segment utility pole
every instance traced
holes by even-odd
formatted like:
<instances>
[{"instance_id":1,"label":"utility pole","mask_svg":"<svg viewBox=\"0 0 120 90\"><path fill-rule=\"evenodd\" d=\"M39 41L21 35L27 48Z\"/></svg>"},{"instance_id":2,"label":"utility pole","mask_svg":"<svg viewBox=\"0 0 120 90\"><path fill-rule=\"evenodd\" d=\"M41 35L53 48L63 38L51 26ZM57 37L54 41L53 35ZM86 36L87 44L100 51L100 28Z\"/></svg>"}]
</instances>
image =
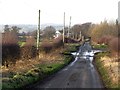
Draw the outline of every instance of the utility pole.
<instances>
[{"instance_id":1,"label":"utility pole","mask_svg":"<svg viewBox=\"0 0 120 90\"><path fill-rule=\"evenodd\" d=\"M63 31L63 44L65 40L65 11L64 13L63 24L64 24Z\"/></svg>"},{"instance_id":2,"label":"utility pole","mask_svg":"<svg viewBox=\"0 0 120 90\"><path fill-rule=\"evenodd\" d=\"M70 18L69 24L68 33L68 37L69 37L71 25L71 15Z\"/></svg>"},{"instance_id":3,"label":"utility pole","mask_svg":"<svg viewBox=\"0 0 120 90\"><path fill-rule=\"evenodd\" d=\"M80 34L79 38L81 41L82 34L80 30Z\"/></svg>"},{"instance_id":4,"label":"utility pole","mask_svg":"<svg viewBox=\"0 0 120 90\"><path fill-rule=\"evenodd\" d=\"M40 11L39 9L39 15L38 20L38 24L37 37L37 51L39 48L40 36Z\"/></svg>"}]
</instances>

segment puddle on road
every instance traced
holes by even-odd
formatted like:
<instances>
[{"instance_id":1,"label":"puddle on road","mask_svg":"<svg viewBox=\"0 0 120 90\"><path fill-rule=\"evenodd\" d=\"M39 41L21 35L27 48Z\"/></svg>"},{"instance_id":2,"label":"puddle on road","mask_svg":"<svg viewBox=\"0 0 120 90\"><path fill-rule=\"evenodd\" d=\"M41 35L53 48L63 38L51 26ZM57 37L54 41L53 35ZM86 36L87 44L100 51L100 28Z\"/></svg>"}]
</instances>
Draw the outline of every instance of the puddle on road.
<instances>
[{"instance_id":1,"label":"puddle on road","mask_svg":"<svg viewBox=\"0 0 120 90\"><path fill-rule=\"evenodd\" d=\"M102 52L101 50L91 50L91 52L83 52L83 57L84 55L87 56L87 55L90 56L94 56L95 53ZM77 56L81 54L78 52L72 52L71 54L75 56Z\"/></svg>"},{"instance_id":2,"label":"puddle on road","mask_svg":"<svg viewBox=\"0 0 120 90\"><path fill-rule=\"evenodd\" d=\"M76 57L74 61L69 65L71 66L75 65L74 64L78 59L78 57Z\"/></svg>"},{"instance_id":3,"label":"puddle on road","mask_svg":"<svg viewBox=\"0 0 120 90\"><path fill-rule=\"evenodd\" d=\"M69 67L73 66L76 63L77 60L80 60L80 63L89 63L89 67L92 68L95 66L92 64L93 58L94 57L95 53L102 52L101 50L91 50L92 48L89 46L89 43L87 43L79 47L79 51L78 52L73 52L71 53L75 57L75 60L66 68L62 70L65 71L68 70ZM90 51L88 52L88 51ZM83 59L83 60L82 60ZM82 60L82 61L81 60Z\"/></svg>"},{"instance_id":4,"label":"puddle on road","mask_svg":"<svg viewBox=\"0 0 120 90\"><path fill-rule=\"evenodd\" d=\"M77 52L70 53L75 56L75 60L70 64L70 66L74 65L74 64L78 59L79 58L77 57L82 58L88 62L91 62L89 63L91 68L93 68L94 67L92 63L95 53L102 52L101 50L91 50L90 52L86 51L81 54Z\"/></svg>"},{"instance_id":5,"label":"puddle on road","mask_svg":"<svg viewBox=\"0 0 120 90\"><path fill-rule=\"evenodd\" d=\"M78 56L80 54L77 52L72 52L71 54L74 56Z\"/></svg>"}]
</instances>

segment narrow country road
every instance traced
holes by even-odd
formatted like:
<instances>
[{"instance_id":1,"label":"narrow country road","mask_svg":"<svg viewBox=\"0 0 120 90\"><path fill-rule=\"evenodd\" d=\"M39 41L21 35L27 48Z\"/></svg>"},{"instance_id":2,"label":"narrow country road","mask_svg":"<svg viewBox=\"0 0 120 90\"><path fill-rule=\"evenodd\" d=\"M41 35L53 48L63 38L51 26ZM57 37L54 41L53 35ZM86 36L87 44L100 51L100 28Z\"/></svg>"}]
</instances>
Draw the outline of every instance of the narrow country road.
<instances>
[{"instance_id":1,"label":"narrow country road","mask_svg":"<svg viewBox=\"0 0 120 90\"><path fill-rule=\"evenodd\" d=\"M104 88L99 77L98 73L95 68L93 64L92 65L92 61L93 57L92 54L90 54L92 50L91 46L90 46L89 42L85 42L85 44L80 47L78 53L75 54L75 60L67 66L57 73L44 80L42 83L40 82L37 83L30 88L34 88L32 89L36 88Z\"/></svg>"}]
</instances>

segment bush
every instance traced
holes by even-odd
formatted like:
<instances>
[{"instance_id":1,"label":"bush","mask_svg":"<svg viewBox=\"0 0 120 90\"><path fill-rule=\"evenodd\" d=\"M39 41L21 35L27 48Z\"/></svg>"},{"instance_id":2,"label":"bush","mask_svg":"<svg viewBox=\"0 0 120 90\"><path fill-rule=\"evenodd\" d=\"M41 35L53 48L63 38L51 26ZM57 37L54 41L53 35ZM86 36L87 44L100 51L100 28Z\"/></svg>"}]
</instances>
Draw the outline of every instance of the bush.
<instances>
[{"instance_id":1,"label":"bush","mask_svg":"<svg viewBox=\"0 0 120 90\"><path fill-rule=\"evenodd\" d=\"M35 38L32 36L30 36L26 38L26 41L25 46L34 46L35 44Z\"/></svg>"},{"instance_id":2,"label":"bush","mask_svg":"<svg viewBox=\"0 0 120 90\"><path fill-rule=\"evenodd\" d=\"M62 46L63 46L63 41L61 36L55 39L51 42L47 40L44 40L41 44L41 48L40 46L41 51L45 51L43 52L48 53L54 49L58 48Z\"/></svg>"},{"instance_id":3,"label":"bush","mask_svg":"<svg viewBox=\"0 0 120 90\"><path fill-rule=\"evenodd\" d=\"M41 47L40 45L40 50L41 50L46 53L48 53L52 50L53 46L50 42L44 42L46 41L42 42Z\"/></svg>"},{"instance_id":4,"label":"bush","mask_svg":"<svg viewBox=\"0 0 120 90\"><path fill-rule=\"evenodd\" d=\"M69 38L65 38L65 42L68 43L77 43L80 42L73 39Z\"/></svg>"},{"instance_id":5,"label":"bush","mask_svg":"<svg viewBox=\"0 0 120 90\"><path fill-rule=\"evenodd\" d=\"M41 45L40 49L46 53L49 53L51 50L59 48L63 46L64 45L63 41L63 37L61 36L58 37L52 40L54 41L51 42L47 40L44 40ZM68 43L78 43L78 41L72 40L74 39L66 38L65 37L65 42Z\"/></svg>"},{"instance_id":6,"label":"bush","mask_svg":"<svg viewBox=\"0 0 120 90\"><path fill-rule=\"evenodd\" d=\"M103 44L103 43L107 45L108 45L110 41L113 37L114 36L107 35L102 37L98 40L98 44Z\"/></svg>"},{"instance_id":7,"label":"bush","mask_svg":"<svg viewBox=\"0 0 120 90\"><path fill-rule=\"evenodd\" d=\"M119 48L120 42L120 38L116 37L117 38L113 38L109 43L109 48L113 55L117 55L120 54L120 46Z\"/></svg>"},{"instance_id":8,"label":"bush","mask_svg":"<svg viewBox=\"0 0 120 90\"><path fill-rule=\"evenodd\" d=\"M3 44L8 45L13 44L17 44L18 40L17 34L14 32L12 32L8 31L10 32L5 32L2 36L2 44L5 45Z\"/></svg>"},{"instance_id":9,"label":"bush","mask_svg":"<svg viewBox=\"0 0 120 90\"><path fill-rule=\"evenodd\" d=\"M88 33L89 33L89 35L93 41L94 42L98 42L98 41L101 37L108 36L112 36L117 37L118 35L118 30L114 22L113 23L109 23L106 21L105 21L101 23L93 26L91 27Z\"/></svg>"},{"instance_id":10,"label":"bush","mask_svg":"<svg viewBox=\"0 0 120 90\"><path fill-rule=\"evenodd\" d=\"M36 57L37 53L37 51L36 47L28 45L24 45L26 46L21 47L21 57L23 60L30 59Z\"/></svg>"},{"instance_id":11,"label":"bush","mask_svg":"<svg viewBox=\"0 0 120 90\"><path fill-rule=\"evenodd\" d=\"M5 61L8 67L9 62L12 62L14 65L16 62L16 60L18 60L20 56L20 46L18 44L18 38L16 33L12 31L10 31L12 32L9 31L5 32L2 36L2 65L5 65Z\"/></svg>"},{"instance_id":12,"label":"bush","mask_svg":"<svg viewBox=\"0 0 120 90\"><path fill-rule=\"evenodd\" d=\"M53 46L54 48L58 48L62 46L63 46L63 41L62 36L59 37L53 40Z\"/></svg>"},{"instance_id":13,"label":"bush","mask_svg":"<svg viewBox=\"0 0 120 90\"><path fill-rule=\"evenodd\" d=\"M30 59L36 57L37 53L37 50L35 46L34 47L35 43L35 38L32 36L30 36L26 38L26 42L24 46L22 47L21 48L21 57L23 60L28 59Z\"/></svg>"},{"instance_id":14,"label":"bush","mask_svg":"<svg viewBox=\"0 0 120 90\"><path fill-rule=\"evenodd\" d=\"M20 49L19 45L15 44L11 44L7 45L3 44L5 45L2 45L2 65L5 65L5 61L8 65L11 61L14 65L16 63L16 59L17 61L20 57Z\"/></svg>"}]
</instances>

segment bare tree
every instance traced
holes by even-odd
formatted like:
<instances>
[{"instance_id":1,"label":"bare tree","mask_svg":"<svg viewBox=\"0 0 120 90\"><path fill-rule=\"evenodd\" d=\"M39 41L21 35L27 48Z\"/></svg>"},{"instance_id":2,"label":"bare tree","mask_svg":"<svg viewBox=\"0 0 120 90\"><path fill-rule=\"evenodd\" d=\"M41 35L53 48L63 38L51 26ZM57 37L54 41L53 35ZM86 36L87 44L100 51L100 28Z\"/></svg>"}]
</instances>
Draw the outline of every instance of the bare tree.
<instances>
[{"instance_id":1,"label":"bare tree","mask_svg":"<svg viewBox=\"0 0 120 90\"><path fill-rule=\"evenodd\" d=\"M9 25L5 25L4 30L3 40L3 44L17 44L18 40L18 33L20 29L21 28L16 27L18 26L12 26L10 29Z\"/></svg>"},{"instance_id":2,"label":"bare tree","mask_svg":"<svg viewBox=\"0 0 120 90\"><path fill-rule=\"evenodd\" d=\"M99 39L103 37L104 36L113 36L118 37L118 30L115 24L116 23L109 23L106 21L102 22L101 24L95 25L93 25L95 26L91 28L89 32L90 35L92 39L93 40L97 42L98 40Z\"/></svg>"},{"instance_id":3,"label":"bare tree","mask_svg":"<svg viewBox=\"0 0 120 90\"><path fill-rule=\"evenodd\" d=\"M56 31L54 27L50 26L47 26L43 31L43 38L45 38L49 39L53 38L54 34L55 36L55 31Z\"/></svg>"}]
</instances>

